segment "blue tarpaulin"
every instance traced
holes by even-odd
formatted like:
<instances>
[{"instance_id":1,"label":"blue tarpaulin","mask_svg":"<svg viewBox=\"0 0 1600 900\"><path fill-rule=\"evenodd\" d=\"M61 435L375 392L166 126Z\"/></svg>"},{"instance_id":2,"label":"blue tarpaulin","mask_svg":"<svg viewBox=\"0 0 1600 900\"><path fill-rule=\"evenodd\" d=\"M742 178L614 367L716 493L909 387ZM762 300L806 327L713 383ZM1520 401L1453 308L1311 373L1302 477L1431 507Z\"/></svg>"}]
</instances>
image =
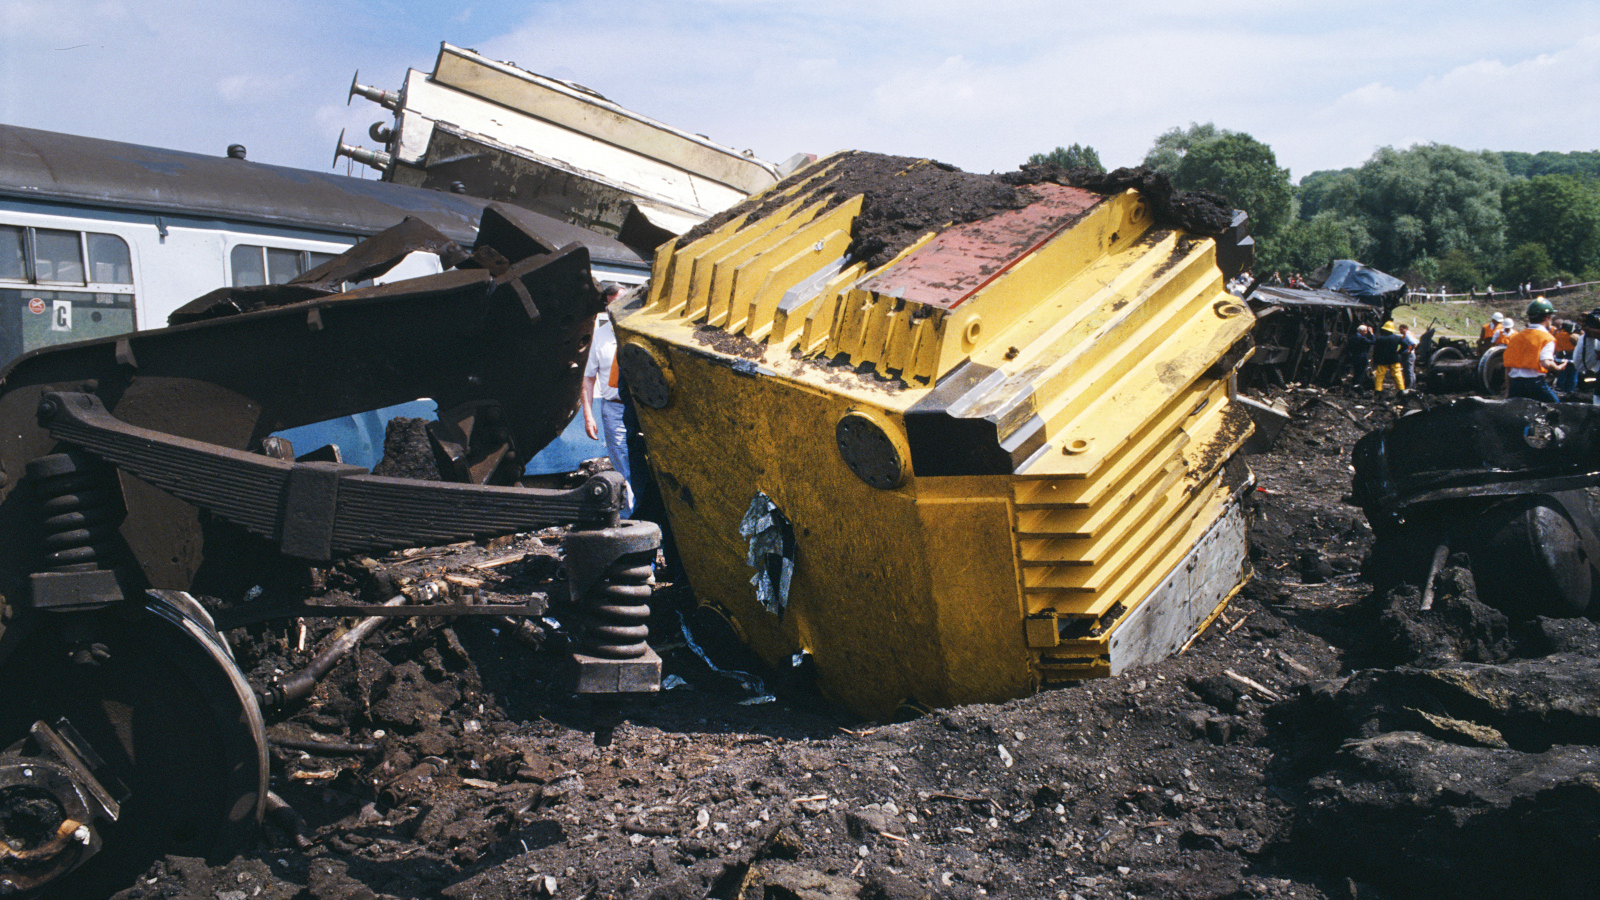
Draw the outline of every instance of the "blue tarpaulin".
<instances>
[{"instance_id":1,"label":"blue tarpaulin","mask_svg":"<svg viewBox=\"0 0 1600 900\"><path fill-rule=\"evenodd\" d=\"M1352 260L1337 260L1332 263L1330 273L1321 287L1325 290L1333 290L1349 295L1367 303L1380 304L1386 296L1407 290L1407 285L1399 279Z\"/></svg>"}]
</instances>

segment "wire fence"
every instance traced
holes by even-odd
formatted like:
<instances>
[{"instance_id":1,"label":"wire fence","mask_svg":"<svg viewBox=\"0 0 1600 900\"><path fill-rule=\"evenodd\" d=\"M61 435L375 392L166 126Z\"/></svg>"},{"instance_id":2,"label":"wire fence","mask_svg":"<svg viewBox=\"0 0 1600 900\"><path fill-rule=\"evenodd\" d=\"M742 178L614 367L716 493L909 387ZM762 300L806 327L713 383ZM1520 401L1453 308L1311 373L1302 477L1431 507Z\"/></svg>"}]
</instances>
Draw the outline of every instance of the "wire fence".
<instances>
[{"instance_id":1,"label":"wire fence","mask_svg":"<svg viewBox=\"0 0 1600 900\"><path fill-rule=\"evenodd\" d=\"M1464 304L1506 302L1518 300L1529 300L1542 296L1548 299L1579 292L1584 292L1600 286L1600 281L1545 287L1524 292L1518 289L1479 292L1451 293L1440 291L1414 290L1408 292L1406 303L1434 302L1439 303L1459 303Z\"/></svg>"}]
</instances>

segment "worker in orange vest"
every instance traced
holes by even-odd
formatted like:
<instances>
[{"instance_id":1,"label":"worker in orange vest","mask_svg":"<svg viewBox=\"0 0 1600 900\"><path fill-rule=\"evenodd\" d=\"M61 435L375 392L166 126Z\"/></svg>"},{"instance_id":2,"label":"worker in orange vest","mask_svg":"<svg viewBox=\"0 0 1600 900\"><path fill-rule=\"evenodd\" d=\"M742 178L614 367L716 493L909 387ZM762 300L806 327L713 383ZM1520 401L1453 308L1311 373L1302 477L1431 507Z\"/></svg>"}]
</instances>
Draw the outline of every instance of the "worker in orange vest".
<instances>
[{"instance_id":1,"label":"worker in orange vest","mask_svg":"<svg viewBox=\"0 0 1600 900\"><path fill-rule=\"evenodd\" d=\"M1565 368L1569 363L1555 359L1555 339L1544 324L1554 312L1554 307L1542 296L1532 301L1527 310L1528 327L1512 336L1505 349L1503 361L1508 377L1508 398L1524 398L1554 403L1560 401L1546 379L1547 373Z\"/></svg>"},{"instance_id":2,"label":"worker in orange vest","mask_svg":"<svg viewBox=\"0 0 1600 900\"><path fill-rule=\"evenodd\" d=\"M619 380L619 371L616 358L619 348L609 311L597 316L587 361L581 381L580 406L586 434L591 439L603 438L613 469L625 479L624 502L621 513L624 519L632 513L635 503L627 441L626 406ZM623 290L619 284L608 282L598 287L603 298L609 305ZM594 408L600 406L598 421Z\"/></svg>"},{"instance_id":3,"label":"worker in orange vest","mask_svg":"<svg viewBox=\"0 0 1600 900\"><path fill-rule=\"evenodd\" d=\"M1493 312L1490 321L1482 326L1477 346L1479 356L1493 345L1505 316L1499 312Z\"/></svg>"}]
</instances>

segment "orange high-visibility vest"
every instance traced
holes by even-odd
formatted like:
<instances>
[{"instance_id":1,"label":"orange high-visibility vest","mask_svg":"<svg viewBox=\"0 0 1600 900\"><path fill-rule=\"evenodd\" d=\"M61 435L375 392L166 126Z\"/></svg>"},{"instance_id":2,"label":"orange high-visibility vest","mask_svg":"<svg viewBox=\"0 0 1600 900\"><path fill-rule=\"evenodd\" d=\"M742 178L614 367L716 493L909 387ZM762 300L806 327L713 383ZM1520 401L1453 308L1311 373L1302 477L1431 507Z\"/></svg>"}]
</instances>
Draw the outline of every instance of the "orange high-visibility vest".
<instances>
[{"instance_id":1,"label":"orange high-visibility vest","mask_svg":"<svg viewBox=\"0 0 1600 900\"><path fill-rule=\"evenodd\" d=\"M1542 373L1548 371L1540 360L1540 355L1544 346L1553 343L1555 339L1553 335L1541 328L1530 327L1512 336L1504 352L1503 363L1506 368L1512 368L1536 370Z\"/></svg>"}]
</instances>

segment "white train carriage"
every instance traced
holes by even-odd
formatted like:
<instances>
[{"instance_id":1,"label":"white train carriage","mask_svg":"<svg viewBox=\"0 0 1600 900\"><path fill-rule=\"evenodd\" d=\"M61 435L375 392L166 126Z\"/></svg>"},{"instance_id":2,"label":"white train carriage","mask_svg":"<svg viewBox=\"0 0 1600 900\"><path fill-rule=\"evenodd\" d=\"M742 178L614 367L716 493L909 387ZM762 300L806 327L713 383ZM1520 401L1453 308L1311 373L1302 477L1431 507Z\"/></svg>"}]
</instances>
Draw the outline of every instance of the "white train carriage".
<instances>
[{"instance_id":1,"label":"white train carriage","mask_svg":"<svg viewBox=\"0 0 1600 900\"><path fill-rule=\"evenodd\" d=\"M250 162L237 147L227 156L212 156L0 125L0 368L25 352L46 346L165 326L171 312L218 287L283 283L408 216L419 218L461 244L471 246L486 201L458 194ZM578 241L589 248L596 278L638 285L649 277L649 260L620 242L558 219L536 215L547 238L560 245ZM388 411L377 411L354 422L326 423L295 441L335 437L348 461L369 466L377 461ZM565 439L536 465L535 471L556 471L587 455L602 455ZM437 257L418 252L378 280L395 281L440 271Z\"/></svg>"}]
</instances>

